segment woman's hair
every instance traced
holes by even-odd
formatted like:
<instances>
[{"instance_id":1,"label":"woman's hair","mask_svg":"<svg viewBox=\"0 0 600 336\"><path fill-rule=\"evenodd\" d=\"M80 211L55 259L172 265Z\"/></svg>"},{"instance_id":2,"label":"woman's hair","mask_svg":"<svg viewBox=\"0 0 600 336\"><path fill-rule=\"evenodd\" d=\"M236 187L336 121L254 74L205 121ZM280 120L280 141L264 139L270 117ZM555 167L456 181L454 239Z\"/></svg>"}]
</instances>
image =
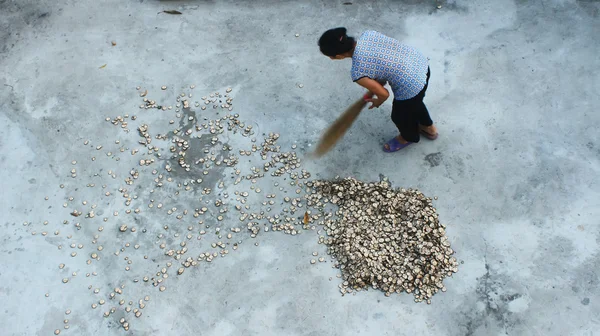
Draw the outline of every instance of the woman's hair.
<instances>
[{"instance_id":1,"label":"woman's hair","mask_svg":"<svg viewBox=\"0 0 600 336\"><path fill-rule=\"evenodd\" d=\"M346 53L354 48L355 39L352 37L346 35L346 28L342 27L330 29L321 35L318 43L320 50L324 55L332 57L338 55Z\"/></svg>"}]
</instances>

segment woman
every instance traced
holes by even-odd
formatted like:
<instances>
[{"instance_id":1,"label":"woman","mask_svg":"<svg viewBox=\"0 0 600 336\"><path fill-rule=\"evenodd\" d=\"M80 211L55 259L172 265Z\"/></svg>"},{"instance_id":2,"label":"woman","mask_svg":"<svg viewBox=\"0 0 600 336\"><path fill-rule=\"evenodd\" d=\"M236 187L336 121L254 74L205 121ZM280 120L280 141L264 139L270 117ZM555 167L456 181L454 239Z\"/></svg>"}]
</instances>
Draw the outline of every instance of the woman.
<instances>
[{"instance_id":1,"label":"woman","mask_svg":"<svg viewBox=\"0 0 600 336\"><path fill-rule=\"evenodd\" d=\"M346 35L346 29L342 27L328 30L321 37L318 44L322 53L333 60L352 59L351 77L353 81L370 91L364 98L373 104L368 109L377 108L388 99L390 94L384 86L386 82L390 84L394 97L391 118L401 133L387 142L384 146L385 152L394 152L420 140L420 133L433 141L439 136L423 100L428 84L430 74L428 59L416 50L376 31L366 31L356 40L352 37Z\"/></svg>"}]
</instances>

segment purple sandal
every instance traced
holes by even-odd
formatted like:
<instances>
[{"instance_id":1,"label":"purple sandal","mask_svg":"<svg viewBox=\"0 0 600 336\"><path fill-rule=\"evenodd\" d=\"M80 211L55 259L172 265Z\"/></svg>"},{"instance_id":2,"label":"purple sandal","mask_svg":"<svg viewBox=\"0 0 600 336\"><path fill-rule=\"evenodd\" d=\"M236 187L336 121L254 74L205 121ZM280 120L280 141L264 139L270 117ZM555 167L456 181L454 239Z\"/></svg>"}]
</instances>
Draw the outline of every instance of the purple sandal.
<instances>
[{"instance_id":1,"label":"purple sandal","mask_svg":"<svg viewBox=\"0 0 600 336\"><path fill-rule=\"evenodd\" d=\"M398 141L397 137L395 137L391 139L386 143L389 147L389 149L386 149L384 145L384 151L389 153L394 152L395 152L404 148L411 144L411 142L407 142L406 144L402 144Z\"/></svg>"}]
</instances>

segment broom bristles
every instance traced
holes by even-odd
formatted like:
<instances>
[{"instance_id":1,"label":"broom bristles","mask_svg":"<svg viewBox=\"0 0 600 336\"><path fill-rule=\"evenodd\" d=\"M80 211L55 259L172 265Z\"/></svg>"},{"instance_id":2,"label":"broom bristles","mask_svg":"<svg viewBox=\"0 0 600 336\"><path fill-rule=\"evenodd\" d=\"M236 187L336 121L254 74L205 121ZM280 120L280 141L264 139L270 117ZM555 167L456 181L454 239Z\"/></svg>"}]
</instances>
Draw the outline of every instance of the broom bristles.
<instances>
[{"instance_id":1,"label":"broom bristles","mask_svg":"<svg viewBox=\"0 0 600 336\"><path fill-rule=\"evenodd\" d=\"M320 141L312 155L314 157L318 158L322 156L330 150L351 126L358 116L367 102L362 98L354 103L341 115L324 133L320 140Z\"/></svg>"}]
</instances>

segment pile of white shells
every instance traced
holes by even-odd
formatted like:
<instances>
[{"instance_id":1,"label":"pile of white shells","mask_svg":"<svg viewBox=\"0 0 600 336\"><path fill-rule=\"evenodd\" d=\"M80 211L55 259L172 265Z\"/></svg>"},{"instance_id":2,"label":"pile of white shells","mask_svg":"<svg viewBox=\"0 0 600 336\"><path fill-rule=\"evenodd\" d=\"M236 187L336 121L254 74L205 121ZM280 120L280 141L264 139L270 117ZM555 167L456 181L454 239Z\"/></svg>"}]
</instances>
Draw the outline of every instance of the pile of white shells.
<instances>
[{"instance_id":1,"label":"pile of white shells","mask_svg":"<svg viewBox=\"0 0 600 336\"><path fill-rule=\"evenodd\" d=\"M328 253L337 260L344 282L339 286L342 294L349 293L370 287L384 291L386 296L396 293L406 292L414 294L415 302L425 301L431 303L430 298L439 291L447 291L443 284L443 279L457 271L458 264L445 234L445 225L440 223L431 198L427 197L417 190L392 189L387 181L376 183L365 183L352 178L336 181L316 181L308 184L313 187L312 193L306 196L309 206L324 210L329 202L339 207L334 216L328 213L320 224L324 225L328 237L321 236L319 241L328 245Z\"/></svg>"}]
</instances>

